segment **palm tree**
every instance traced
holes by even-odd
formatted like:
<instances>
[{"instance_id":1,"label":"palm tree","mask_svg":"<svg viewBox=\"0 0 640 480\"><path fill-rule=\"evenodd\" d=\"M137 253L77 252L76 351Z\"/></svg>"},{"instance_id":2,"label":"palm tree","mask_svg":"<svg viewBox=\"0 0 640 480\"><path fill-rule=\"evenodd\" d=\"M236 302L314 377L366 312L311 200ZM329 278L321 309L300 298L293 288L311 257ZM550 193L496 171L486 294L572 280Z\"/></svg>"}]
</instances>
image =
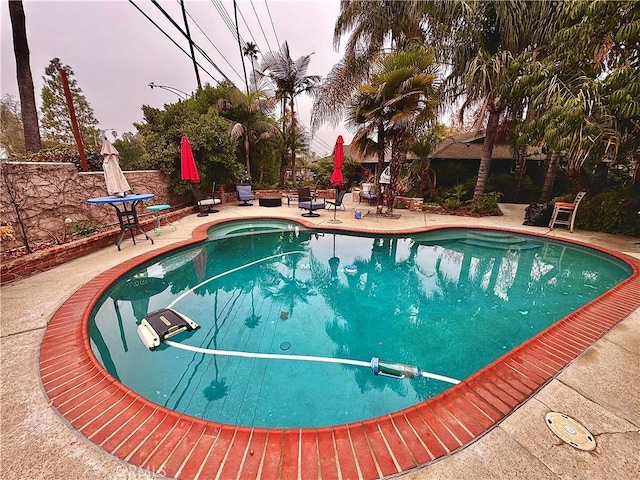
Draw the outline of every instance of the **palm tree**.
<instances>
[{"instance_id":1,"label":"palm tree","mask_svg":"<svg viewBox=\"0 0 640 480\"><path fill-rule=\"evenodd\" d=\"M363 114L365 122L363 129L370 133L374 125L379 132L379 125L384 125L384 132L391 140L391 160L390 165L391 181L385 197L388 214L393 211L398 175L406 157L406 143L415 125L424 125L435 119L438 94L436 82L436 68L433 51L419 46L385 56L376 68L376 72L371 77L371 83L360 87L364 98L375 99L369 104L370 110Z\"/></svg>"},{"instance_id":2,"label":"palm tree","mask_svg":"<svg viewBox=\"0 0 640 480\"><path fill-rule=\"evenodd\" d=\"M26 31L26 24L22 0L8 2L13 34L14 51L16 60L17 70L17 79L20 98L21 113L25 142L25 147L27 152L38 152L41 148L41 141L35 97L34 88L29 59L30 57Z\"/></svg>"},{"instance_id":3,"label":"palm tree","mask_svg":"<svg viewBox=\"0 0 640 480\"><path fill-rule=\"evenodd\" d=\"M581 172L585 161L590 157L601 158L607 155L615 158L617 148L621 141L616 119L610 111L607 105L602 83L576 70L562 71L563 66L550 59L548 63L530 63L529 67L532 71L529 82L535 82L535 86L531 90L531 108L539 113L522 127L525 132L534 132L551 150L551 159L541 201L548 201L551 197L551 188L556 167L555 162L562 152L567 159L569 173L581 183L577 189L591 191L589 182Z\"/></svg>"},{"instance_id":4,"label":"palm tree","mask_svg":"<svg viewBox=\"0 0 640 480\"><path fill-rule=\"evenodd\" d=\"M381 102L373 95L361 90L353 99L352 104L347 107L347 127L356 131L350 146L357 152L364 157L375 154L378 160L374 175L375 189L377 197L377 213L380 214L382 209L382 196L378 177L384 168L386 147L385 142L385 119L381 112Z\"/></svg>"},{"instance_id":5,"label":"palm tree","mask_svg":"<svg viewBox=\"0 0 640 480\"><path fill-rule=\"evenodd\" d=\"M514 0L504 1L486 0L467 4L468 8L458 11L450 10L454 17L445 15L441 18L445 24L455 26L450 31L444 30L439 33L446 35L446 45L445 58L451 63L451 71L447 79L448 97L454 101L462 95L465 99L461 111L472 105L480 106L480 122L486 119L485 136L477 182L473 196L484 194L493 148L501 116L520 110L519 104L523 99L513 96L511 87L521 73L517 66L522 64L522 57L528 58L545 55L546 50L559 26L559 4L552 2L532 2L524 0ZM464 14L459 17L460 11Z\"/></svg>"},{"instance_id":6,"label":"palm tree","mask_svg":"<svg viewBox=\"0 0 640 480\"><path fill-rule=\"evenodd\" d=\"M250 59L252 70L251 68L250 79L253 84L253 89L257 91L257 77L255 73L256 69L256 63L258 56L259 51L257 45L252 42L247 42L243 48L243 56L247 57Z\"/></svg>"},{"instance_id":7,"label":"palm tree","mask_svg":"<svg viewBox=\"0 0 640 480\"><path fill-rule=\"evenodd\" d=\"M634 93L640 86L638 32L635 28L640 8L636 2L596 2L576 1L566 5L562 13L566 23L557 33L552 44L553 49L550 55L538 62L527 62L526 73L514 87L529 89L531 109L541 113L530 119L521 127L525 134L545 142L556 156L565 155L570 176L578 180L575 190L591 190L583 168L586 161L599 162L604 156L613 161L633 155L637 149L640 120L640 103ZM551 197L556 165L551 164L540 201L548 201ZM636 161L636 173L640 170Z\"/></svg>"},{"instance_id":8,"label":"palm tree","mask_svg":"<svg viewBox=\"0 0 640 480\"><path fill-rule=\"evenodd\" d=\"M231 123L230 134L236 138L243 138L246 174L251 175L250 154L250 145L259 141L268 139L280 133L279 129L266 117L273 110L274 100L268 97L264 90L252 91L245 95L237 87L229 89L228 99L220 98L215 106L219 112L224 112Z\"/></svg>"},{"instance_id":9,"label":"palm tree","mask_svg":"<svg viewBox=\"0 0 640 480\"><path fill-rule=\"evenodd\" d=\"M320 77L316 75L307 75L311 55L302 56L294 61L291 57L288 43L284 42L279 51L267 52L263 57L261 68L261 74L270 78L276 87L276 98L282 101L282 109L283 131L285 138L289 137L285 132L285 112L288 102L290 118L290 136L288 145L292 174L295 170L295 135L296 131L295 98L304 93L312 93L320 81Z\"/></svg>"},{"instance_id":10,"label":"palm tree","mask_svg":"<svg viewBox=\"0 0 640 480\"><path fill-rule=\"evenodd\" d=\"M335 65L315 94L311 129L315 130L326 121L336 125L342 120L343 109L347 108L353 95L357 92L360 86L369 80L370 68L379 58L382 52L389 46L393 49L401 48L411 41L424 40L425 34L421 27L426 8L430 8L429 2L399 1L388 2L361 0L341 1L341 12L334 27L334 47L338 49L342 35L350 33L343 59Z\"/></svg>"}]
</instances>

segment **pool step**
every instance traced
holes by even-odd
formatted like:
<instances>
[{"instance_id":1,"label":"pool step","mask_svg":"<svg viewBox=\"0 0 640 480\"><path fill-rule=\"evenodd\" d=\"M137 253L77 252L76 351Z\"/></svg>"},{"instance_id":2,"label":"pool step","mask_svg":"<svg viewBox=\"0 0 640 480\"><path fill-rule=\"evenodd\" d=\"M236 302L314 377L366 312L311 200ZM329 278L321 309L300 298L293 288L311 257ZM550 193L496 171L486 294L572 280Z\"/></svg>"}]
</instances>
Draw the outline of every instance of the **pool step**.
<instances>
[{"instance_id":1,"label":"pool step","mask_svg":"<svg viewBox=\"0 0 640 480\"><path fill-rule=\"evenodd\" d=\"M500 234L489 232L469 232L467 237L462 242L469 245L494 249L511 250L524 250L540 248L540 244L532 242L527 239L522 237Z\"/></svg>"}]
</instances>

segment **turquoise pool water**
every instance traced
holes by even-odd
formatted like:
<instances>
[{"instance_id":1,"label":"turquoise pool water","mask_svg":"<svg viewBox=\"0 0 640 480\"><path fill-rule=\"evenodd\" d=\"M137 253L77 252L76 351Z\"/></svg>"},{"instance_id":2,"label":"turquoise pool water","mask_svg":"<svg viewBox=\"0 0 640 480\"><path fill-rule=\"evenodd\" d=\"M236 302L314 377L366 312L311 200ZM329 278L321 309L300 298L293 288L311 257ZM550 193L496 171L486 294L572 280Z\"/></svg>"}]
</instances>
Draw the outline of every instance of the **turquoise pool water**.
<instances>
[{"instance_id":1,"label":"turquoise pool water","mask_svg":"<svg viewBox=\"0 0 640 480\"><path fill-rule=\"evenodd\" d=\"M408 236L368 236L305 230L296 224L282 221L226 223L210 231L208 242L157 258L114 284L95 309L89 331L94 354L112 375L141 395L168 408L209 420L238 425L274 428L317 427L351 422L386 414L420 402L452 386L447 383L424 378L398 380L374 375L369 368L348 365L206 355L164 346L152 352L146 349L137 336L136 327L147 313L170 305L198 323L201 329L171 338L180 343L201 348L290 355L305 355L368 361L373 357L417 366L424 370L462 380L631 275L631 268L603 253L565 243L494 231L448 229Z\"/></svg>"}]
</instances>

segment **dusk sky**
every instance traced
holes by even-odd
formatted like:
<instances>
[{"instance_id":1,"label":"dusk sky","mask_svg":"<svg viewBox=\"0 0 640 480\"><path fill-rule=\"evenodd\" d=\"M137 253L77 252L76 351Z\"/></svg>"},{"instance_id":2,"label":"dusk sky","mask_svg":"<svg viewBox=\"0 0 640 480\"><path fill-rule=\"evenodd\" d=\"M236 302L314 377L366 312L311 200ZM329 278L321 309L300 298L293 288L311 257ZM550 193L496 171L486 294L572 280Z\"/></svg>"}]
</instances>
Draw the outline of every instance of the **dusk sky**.
<instances>
[{"instance_id":1,"label":"dusk sky","mask_svg":"<svg viewBox=\"0 0 640 480\"><path fill-rule=\"evenodd\" d=\"M52 58L57 57L72 68L76 81L91 105L102 129L114 129L119 133L136 131L132 123L142 121L141 105L145 104L159 108L178 99L175 93L147 86L152 82L177 88L191 94L197 87L192 61L127 0L80 1L45 1L23 0L31 58L30 62L38 105L40 100L44 71ZM240 35L244 41L256 43L261 52L278 49L284 41L288 41L292 58L312 54L308 74L326 76L343 54L333 49L333 29L339 10L339 0L238 0ZM233 2L226 0L185 0L191 36L224 74L244 91L244 78L236 36L222 18L225 10L231 23L234 19ZM1 2L1 93L18 97L15 62L7 0ZM142 10L188 53L188 42L152 2L145 0L132 0ZM310 148L321 155L330 154L336 139L341 134L348 144L353 136L344 127L332 128L328 126L320 129ZM200 69L201 82L214 85L223 77L208 61L196 53L197 60L211 76ZM306 126L310 126L311 98L302 95L296 104L301 120ZM184 27L179 1L158 1L179 26ZM342 38L342 47L348 38Z\"/></svg>"}]
</instances>

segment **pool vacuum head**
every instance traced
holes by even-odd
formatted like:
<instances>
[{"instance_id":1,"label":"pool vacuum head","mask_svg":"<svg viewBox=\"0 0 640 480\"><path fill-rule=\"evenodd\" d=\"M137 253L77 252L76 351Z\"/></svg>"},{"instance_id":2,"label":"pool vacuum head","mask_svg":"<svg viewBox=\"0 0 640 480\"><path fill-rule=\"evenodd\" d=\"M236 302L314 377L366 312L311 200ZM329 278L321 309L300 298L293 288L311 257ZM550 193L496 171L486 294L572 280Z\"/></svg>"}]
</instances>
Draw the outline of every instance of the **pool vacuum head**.
<instances>
[{"instance_id":1,"label":"pool vacuum head","mask_svg":"<svg viewBox=\"0 0 640 480\"><path fill-rule=\"evenodd\" d=\"M410 365L385 361L373 356L370 366L374 374L401 379L406 378L413 378L420 375L418 367Z\"/></svg>"},{"instance_id":2,"label":"pool vacuum head","mask_svg":"<svg viewBox=\"0 0 640 480\"><path fill-rule=\"evenodd\" d=\"M161 309L150 313L142 320L137 330L138 335L144 345L151 351L155 350L165 340L184 331L192 331L198 329L199 325L184 315L171 309Z\"/></svg>"}]
</instances>

